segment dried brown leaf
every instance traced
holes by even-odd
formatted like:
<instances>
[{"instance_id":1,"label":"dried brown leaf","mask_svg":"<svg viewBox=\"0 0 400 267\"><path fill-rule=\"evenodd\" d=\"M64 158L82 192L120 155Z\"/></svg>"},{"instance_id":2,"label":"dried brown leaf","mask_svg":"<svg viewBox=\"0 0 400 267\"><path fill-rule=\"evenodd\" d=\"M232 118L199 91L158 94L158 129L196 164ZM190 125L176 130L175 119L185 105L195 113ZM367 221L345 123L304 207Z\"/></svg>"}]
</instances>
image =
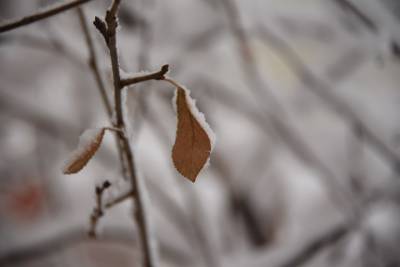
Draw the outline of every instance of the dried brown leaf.
<instances>
[{"instance_id":1,"label":"dried brown leaf","mask_svg":"<svg viewBox=\"0 0 400 267\"><path fill-rule=\"evenodd\" d=\"M63 174L73 174L79 172L88 162L94 155L100 146L102 142L105 132L106 128L99 128L97 129L91 129L87 130L81 135L78 146L71 154L65 164L63 170Z\"/></svg>"},{"instance_id":2,"label":"dried brown leaf","mask_svg":"<svg viewBox=\"0 0 400 267\"><path fill-rule=\"evenodd\" d=\"M176 99L176 108L178 121L175 144L174 144L172 152L172 159L177 170L185 177L194 182L198 174L207 162L209 158L212 147L212 145L207 128L204 126L205 120L201 117L202 115L196 108L193 101L188 94L187 90L177 86Z\"/></svg>"}]
</instances>

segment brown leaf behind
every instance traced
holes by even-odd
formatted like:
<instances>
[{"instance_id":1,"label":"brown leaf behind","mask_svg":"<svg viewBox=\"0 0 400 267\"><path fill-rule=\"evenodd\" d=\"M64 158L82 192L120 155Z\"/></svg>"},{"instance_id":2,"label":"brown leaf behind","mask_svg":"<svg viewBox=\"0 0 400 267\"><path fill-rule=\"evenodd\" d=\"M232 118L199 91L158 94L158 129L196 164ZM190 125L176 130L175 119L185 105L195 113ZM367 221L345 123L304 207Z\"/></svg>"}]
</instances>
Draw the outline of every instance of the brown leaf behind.
<instances>
[{"instance_id":1,"label":"brown leaf behind","mask_svg":"<svg viewBox=\"0 0 400 267\"><path fill-rule=\"evenodd\" d=\"M87 130L82 136L77 148L73 151L66 163L63 169L63 174L73 174L79 172L88 162L94 155L100 146L102 142L105 132L106 128L101 128L99 129L95 129ZM92 131L89 136L83 136L89 132L87 131ZM86 141L84 137L88 138Z\"/></svg>"},{"instance_id":2,"label":"brown leaf behind","mask_svg":"<svg viewBox=\"0 0 400 267\"><path fill-rule=\"evenodd\" d=\"M177 95L176 102L178 122L175 144L174 144L172 152L172 159L177 170L184 176L193 182L195 181L197 176L206 163L210 155L211 149L211 144L210 139L207 133L200 124L192 113L187 102L187 93L183 88L177 87Z\"/></svg>"}]
</instances>

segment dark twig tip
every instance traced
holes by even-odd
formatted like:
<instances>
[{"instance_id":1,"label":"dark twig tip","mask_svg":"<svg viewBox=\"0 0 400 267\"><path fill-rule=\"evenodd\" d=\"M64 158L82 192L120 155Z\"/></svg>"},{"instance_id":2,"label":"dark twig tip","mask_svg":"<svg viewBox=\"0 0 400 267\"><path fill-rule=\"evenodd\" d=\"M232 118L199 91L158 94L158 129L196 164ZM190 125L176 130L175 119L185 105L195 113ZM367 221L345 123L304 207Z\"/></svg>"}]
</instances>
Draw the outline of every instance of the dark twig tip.
<instances>
[{"instance_id":1,"label":"dark twig tip","mask_svg":"<svg viewBox=\"0 0 400 267\"><path fill-rule=\"evenodd\" d=\"M103 188L105 189L110 187L111 185L111 184L107 179L103 184Z\"/></svg>"},{"instance_id":2,"label":"dark twig tip","mask_svg":"<svg viewBox=\"0 0 400 267\"><path fill-rule=\"evenodd\" d=\"M103 36L107 42L107 28L106 24L103 20L96 16L95 15L95 20L93 22L94 25L97 29Z\"/></svg>"},{"instance_id":3,"label":"dark twig tip","mask_svg":"<svg viewBox=\"0 0 400 267\"><path fill-rule=\"evenodd\" d=\"M162 66L161 71L164 75L165 74L169 71L169 66L170 65L166 64Z\"/></svg>"},{"instance_id":4,"label":"dark twig tip","mask_svg":"<svg viewBox=\"0 0 400 267\"><path fill-rule=\"evenodd\" d=\"M103 191L101 187L97 186L96 185L95 191L96 195L100 195L102 192Z\"/></svg>"},{"instance_id":5,"label":"dark twig tip","mask_svg":"<svg viewBox=\"0 0 400 267\"><path fill-rule=\"evenodd\" d=\"M164 76L169 70L169 66L170 65L166 64L162 66L160 72L160 77L161 75L160 80L161 80L165 78Z\"/></svg>"}]
</instances>

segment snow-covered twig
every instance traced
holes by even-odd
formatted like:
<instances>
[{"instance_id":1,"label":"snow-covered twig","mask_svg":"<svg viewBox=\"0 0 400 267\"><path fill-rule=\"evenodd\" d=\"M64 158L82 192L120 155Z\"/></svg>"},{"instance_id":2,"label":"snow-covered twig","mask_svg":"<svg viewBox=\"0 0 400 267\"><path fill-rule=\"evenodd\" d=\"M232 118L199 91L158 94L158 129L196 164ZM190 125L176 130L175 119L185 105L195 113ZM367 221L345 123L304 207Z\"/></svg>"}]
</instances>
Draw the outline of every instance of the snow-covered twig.
<instances>
[{"instance_id":1,"label":"snow-covered twig","mask_svg":"<svg viewBox=\"0 0 400 267\"><path fill-rule=\"evenodd\" d=\"M138 226L138 232L140 236L141 246L143 250L144 260L144 266L149 267L155 267L156 263L153 250L155 246L152 246L149 234L150 233L144 200L145 192L141 191L146 189L142 186L140 186L137 175L138 171L134 159L133 153L129 139L127 138L125 134L119 133L118 135L120 147L126 160L128 174L131 182L132 190L132 197L135 204L133 212ZM122 96L122 89L124 86L121 82L121 78L118 54L116 30L118 26L117 15L118 10L121 0L114 0L106 14L104 21L96 16L94 24L98 30L103 36L109 50L112 68L114 91L114 108L115 120L112 125L116 128L120 129L124 132L126 127L123 115ZM168 67L163 67L164 71L168 71Z\"/></svg>"},{"instance_id":2,"label":"snow-covered twig","mask_svg":"<svg viewBox=\"0 0 400 267\"><path fill-rule=\"evenodd\" d=\"M78 10L78 14L80 21L81 26L89 52L89 58L88 62L91 69L95 78L96 83L105 108L110 122L112 122L112 115L113 113L111 104L106 91L106 87L103 80L101 76L101 72L98 63L98 59L96 55L93 40L88 27L85 16L83 8L79 7ZM127 172L127 169L124 157L122 151L121 147L119 144L119 140L117 136L115 136L115 141L116 141L119 159L121 166L121 171L124 176Z\"/></svg>"},{"instance_id":3,"label":"snow-covered twig","mask_svg":"<svg viewBox=\"0 0 400 267\"><path fill-rule=\"evenodd\" d=\"M120 83L122 87L127 86L146 81L153 80L162 80L164 79L164 75L168 72L169 67L166 63L166 65L163 65L159 71L151 73L140 75L133 75L133 77L125 78L126 79L121 79Z\"/></svg>"}]
</instances>

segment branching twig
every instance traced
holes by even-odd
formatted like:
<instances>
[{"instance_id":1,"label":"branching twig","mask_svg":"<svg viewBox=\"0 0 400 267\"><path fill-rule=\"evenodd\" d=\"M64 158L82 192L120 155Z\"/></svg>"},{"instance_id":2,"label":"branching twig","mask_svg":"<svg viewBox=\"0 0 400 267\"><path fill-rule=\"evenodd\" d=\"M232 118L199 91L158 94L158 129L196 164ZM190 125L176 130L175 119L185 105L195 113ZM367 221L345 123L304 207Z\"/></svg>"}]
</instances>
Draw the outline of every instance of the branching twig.
<instances>
[{"instance_id":1,"label":"branching twig","mask_svg":"<svg viewBox=\"0 0 400 267\"><path fill-rule=\"evenodd\" d=\"M98 223L99 219L104 215L103 208L103 194L105 190L111 186L110 182L106 180L101 186L96 186L95 190L96 200L96 207L94 208L90 217L90 227L88 233L89 237L94 238L96 238L96 230Z\"/></svg>"},{"instance_id":2,"label":"branching twig","mask_svg":"<svg viewBox=\"0 0 400 267\"><path fill-rule=\"evenodd\" d=\"M101 72L99 67L94 45L88 26L86 22L85 15L83 10L80 6L78 9L78 13L83 33L84 33L89 52L89 65L92 71L96 81L99 91L101 97L104 105L106 109L107 115L111 123L112 117L112 107L106 91L106 87L103 80L101 76ZM114 136L116 141L119 159L121 166L121 170L124 178L127 172L126 161L123 154L121 147L119 144L120 140L119 140L118 136Z\"/></svg>"},{"instance_id":3,"label":"branching twig","mask_svg":"<svg viewBox=\"0 0 400 267\"><path fill-rule=\"evenodd\" d=\"M67 10L88 2L92 0L76 0L71 2L70 2L51 7L47 9L29 16L9 22L3 23L5 24L0 25L0 33L12 30L19 27L30 24L35 22L55 15Z\"/></svg>"},{"instance_id":4,"label":"branching twig","mask_svg":"<svg viewBox=\"0 0 400 267\"><path fill-rule=\"evenodd\" d=\"M125 124L122 112L121 90L123 87L121 83L117 46L116 29L118 26L118 22L116 17L121 0L114 0L111 6L107 12L104 21L96 16L94 24L99 31L103 36L109 50L112 68L114 91L114 99L115 121L113 122L113 126L122 130L125 131ZM143 201L143 197L137 175L137 172L129 139L123 134L118 134L120 142L119 143L127 162L128 172L131 181L132 189L132 197L135 204L134 209L135 218L138 225L138 233L139 233L142 246L144 258L144 266L149 267L154 267L156 263L153 257L153 249L150 244L149 229Z\"/></svg>"}]
</instances>

